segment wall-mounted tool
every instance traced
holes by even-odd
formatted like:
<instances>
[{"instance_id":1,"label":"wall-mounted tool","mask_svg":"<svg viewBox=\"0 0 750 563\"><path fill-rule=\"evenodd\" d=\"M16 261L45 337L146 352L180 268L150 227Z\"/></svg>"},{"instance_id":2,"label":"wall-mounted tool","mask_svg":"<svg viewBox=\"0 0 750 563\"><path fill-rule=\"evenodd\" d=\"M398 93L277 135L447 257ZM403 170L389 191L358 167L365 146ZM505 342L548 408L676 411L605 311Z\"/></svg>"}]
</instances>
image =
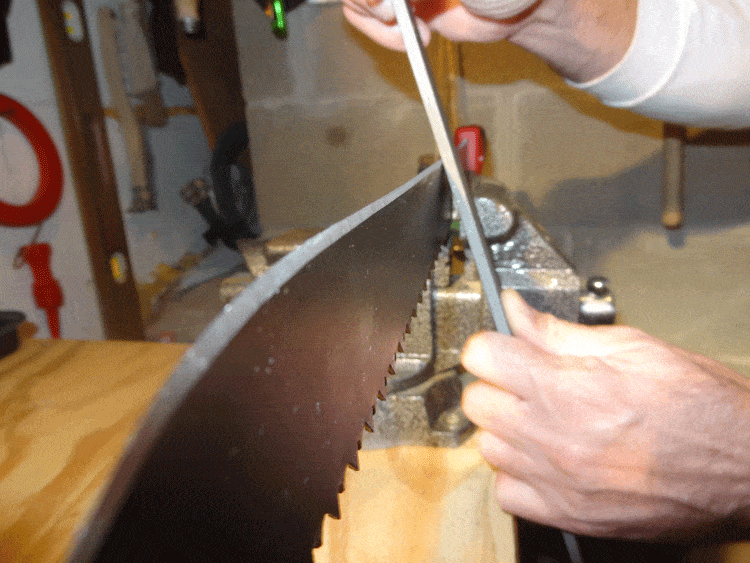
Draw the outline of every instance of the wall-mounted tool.
<instances>
[{"instance_id":1,"label":"wall-mounted tool","mask_svg":"<svg viewBox=\"0 0 750 563\"><path fill-rule=\"evenodd\" d=\"M144 124L151 126L166 126L170 112L164 105L161 95L154 54L151 43L151 36L147 19L145 0L127 0L120 4L117 21L117 38L120 49L122 66L125 77L126 90L129 96L139 102L135 112Z\"/></svg>"},{"instance_id":2,"label":"wall-mounted tool","mask_svg":"<svg viewBox=\"0 0 750 563\"><path fill-rule=\"evenodd\" d=\"M287 26L285 5L283 0L270 0L266 8L266 13L272 20L271 28L273 32L278 38L283 39L287 37Z\"/></svg>"},{"instance_id":3,"label":"wall-mounted tool","mask_svg":"<svg viewBox=\"0 0 750 563\"><path fill-rule=\"evenodd\" d=\"M52 214L57 207L62 196L63 178L62 164L53 140L39 120L24 106L10 97L0 94L0 116L10 121L27 139L34 151L39 165L39 183L34 196L29 202L23 205L13 205L0 201L0 225L15 227L30 226L39 224Z\"/></svg>"},{"instance_id":4,"label":"wall-mounted tool","mask_svg":"<svg viewBox=\"0 0 750 563\"><path fill-rule=\"evenodd\" d=\"M127 96L124 84L124 76L121 64L115 26L116 18L114 11L108 8L100 8L97 13L100 47L104 63L106 79L112 103L117 110L124 137L129 164L132 187L132 200L128 212L141 212L156 209L156 195L150 180L145 137L134 108Z\"/></svg>"},{"instance_id":5,"label":"wall-mounted tool","mask_svg":"<svg viewBox=\"0 0 750 563\"><path fill-rule=\"evenodd\" d=\"M175 9L175 13L177 20L181 22L185 33L192 35L198 33L200 26L200 0L176 0L174 5Z\"/></svg>"},{"instance_id":6,"label":"wall-mounted tool","mask_svg":"<svg viewBox=\"0 0 750 563\"><path fill-rule=\"evenodd\" d=\"M211 178L218 211L214 206L209 196L210 186L202 179L196 179L182 188L180 193L184 201L194 207L209 225L209 229L202 236L212 247L220 239L229 249L238 250L239 242L258 238L261 233L255 196L255 190L251 171L243 165L241 157L248 146L248 136L246 124L242 121L231 126L218 138L212 156L210 167ZM239 182L232 181L232 167L238 171Z\"/></svg>"},{"instance_id":7,"label":"wall-mounted tool","mask_svg":"<svg viewBox=\"0 0 750 563\"><path fill-rule=\"evenodd\" d=\"M53 277L50 267L52 248L48 243L33 243L21 248L19 254L23 262L30 266L34 279L32 289L35 302L37 307L45 311L47 318L49 331L52 338L60 338L59 308L63 305L63 295L59 282Z\"/></svg>"},{"instance_id":8,"label":"wall-mounted tool","mask_svg":"<svg viewBox=\"0 0 750 563\"><path fill-rule=\"evenodd\" d=\"M63 180L62 163L53 141L41 123L29 110L13 99L0 94L0 115L10 121L25 135L35 152L39 168L39 184L35 194L29 202L23 205L13 205L0 201L0 226L19 227L38 225L30 244L20 248L13 263L16 269L27 263L31 268L34 279L32 287L33 295L37 306L46 311L50 333L53 338L60 338L60 330L58 309L63 305L63 297L61 287L51 274L50 265L51 248L49 244L36 242L43 222L56 210L62 196Z\"/></svg>"},{"instance_id":9,"label":"wall-mounted tool","mask_svg":"<svg viewBox=\"0 0 750 563\"><path fill-rule=\"evenodd\" d=\"M666 229L676 229L682 226L684 209L684 152L686 133L686 127L664 123L663 131L663 173L662 196L662 223Z\"/></svg>"}]
</instances>

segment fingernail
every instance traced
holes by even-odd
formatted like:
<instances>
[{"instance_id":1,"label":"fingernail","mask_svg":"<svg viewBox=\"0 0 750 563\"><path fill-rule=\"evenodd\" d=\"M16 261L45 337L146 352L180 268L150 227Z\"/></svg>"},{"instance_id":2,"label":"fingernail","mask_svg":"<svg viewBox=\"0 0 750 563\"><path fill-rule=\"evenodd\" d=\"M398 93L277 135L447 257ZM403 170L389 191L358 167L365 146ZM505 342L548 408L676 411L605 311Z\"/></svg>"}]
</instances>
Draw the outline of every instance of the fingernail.
<instances>
[{"instance_id":1,"label":"fingernail","mask_svg":"<svg viewBox=\"0 0 750 563\"><path fill-rule=\"evenodd\" d=\"M473 373L477 367L486 363L491 353L488 345L484 337L481 333L471 336L464 346L460 360L465 369Z\"/></svg>"}]
</instances>

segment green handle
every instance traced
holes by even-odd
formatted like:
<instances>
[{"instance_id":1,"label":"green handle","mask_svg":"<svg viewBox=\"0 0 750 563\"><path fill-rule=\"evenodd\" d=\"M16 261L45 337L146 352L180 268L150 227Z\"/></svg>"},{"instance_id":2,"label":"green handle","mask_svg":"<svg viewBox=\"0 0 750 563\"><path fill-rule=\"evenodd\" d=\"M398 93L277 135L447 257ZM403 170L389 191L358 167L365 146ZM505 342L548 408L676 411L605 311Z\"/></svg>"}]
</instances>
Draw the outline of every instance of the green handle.
<instances>
[{"instance_id":1,"label":"green handle","mask_svg":"<svg viewBox=\"0 0 750 563\"><path fill-rule=\"evenodd\" d=\"M287 34L287 24L283 0L271 0L271 7L273 14L273 18L271 26L274 34L281 39L286 38Z\"/></svg>"}]
</instances>

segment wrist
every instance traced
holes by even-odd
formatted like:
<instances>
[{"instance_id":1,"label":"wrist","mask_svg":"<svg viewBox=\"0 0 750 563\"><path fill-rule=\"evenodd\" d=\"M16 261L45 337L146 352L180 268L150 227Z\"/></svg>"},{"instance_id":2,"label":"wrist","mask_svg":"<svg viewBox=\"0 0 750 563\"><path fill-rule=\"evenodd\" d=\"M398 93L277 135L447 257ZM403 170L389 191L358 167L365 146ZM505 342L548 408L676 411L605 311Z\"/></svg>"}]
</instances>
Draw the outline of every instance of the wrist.
<instances>
[{"instance_id":1,"label":"wrist","mask_svg":"<svg viewBox=\"0 0 750 563\"><path fill-rule=\"evenodd\" d=\"M610 4L596 0L551 0L539 4L535 11L517 31L508 37L510 41L542 57L559 73L574 82L586 82L605 74L623 59L634 37L637 13L637 0L625 0L614 10Z\"/></svg>"}]
</instances>

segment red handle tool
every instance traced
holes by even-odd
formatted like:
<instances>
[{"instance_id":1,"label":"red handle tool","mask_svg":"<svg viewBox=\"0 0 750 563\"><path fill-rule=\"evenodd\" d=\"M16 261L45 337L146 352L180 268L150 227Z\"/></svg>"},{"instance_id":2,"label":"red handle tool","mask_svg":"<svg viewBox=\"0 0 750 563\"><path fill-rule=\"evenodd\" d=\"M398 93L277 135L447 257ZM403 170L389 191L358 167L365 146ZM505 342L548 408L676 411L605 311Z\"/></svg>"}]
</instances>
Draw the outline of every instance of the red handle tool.
<instances>
[{"instance_id":1,"label":"red handle tool","mask_svg":"<svg viewBox=\"0 0 750 563\"><path fill-rule=\"evenodd\" d=\"M459 157L464 170L473 172L478 175L481 173L485 158L485 154L484 133L482 127L475 125L457 127L454 136L454 143L457 147L461 147L461 143L465 141L468 143L459 151Z\"/></svg>"},{"instance_id":2,"label":"red handle tool","mask_svg":"<svg viewBox=\"0 0 750 563\"><path fill-rule=\"evenodd\" d=\"M50 260L52 249L48 243L36 243L20 248L20 254L24 261L29 264L34 280L32 288L36 306L46 311L50 334L54 338L60 338L60 330L58 309L63 305L63 295L60 285L52 275L50 267Z\"/></svg>"}]
</instances>

